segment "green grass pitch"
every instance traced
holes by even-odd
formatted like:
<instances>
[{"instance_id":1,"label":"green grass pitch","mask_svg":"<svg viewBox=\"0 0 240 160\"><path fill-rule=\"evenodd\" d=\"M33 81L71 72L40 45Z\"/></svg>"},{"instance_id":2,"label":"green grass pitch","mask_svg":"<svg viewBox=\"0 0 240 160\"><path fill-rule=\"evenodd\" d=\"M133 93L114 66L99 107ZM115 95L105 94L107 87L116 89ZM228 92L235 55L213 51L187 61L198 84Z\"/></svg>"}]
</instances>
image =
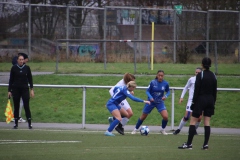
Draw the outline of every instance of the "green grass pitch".
<instances>
[{"instance_id":1,"label":"green grass pitch","mask_svg":"<svg viewBox=\"0 0 240 160\"><path fill-rule=\"evenodd\" d=\"M122 160L135 159L139 160L146 159L152 160L169 159L179 160L188 159L201 160L199 159L210 160L215 159L219 160L232 159L238 159L240 155L240 135L221 135L211 134L209 145L209 150L201 150L204 137L203 135L198 135L194 137L192 150L179 150L177 147L187 140L187 135L182 134L178 135L169 135L165 136L158 133L150 132L149 136L141 136L140 134L132 135L128 132L123 136L116 133L114 137L110 137L104 136L104 131L96 131L83 129L75 130L61 130L39 129L27 130L29 129L20 129L16 130L10 129L0 129L0 160L11 160L15 159L22 160Z\"/></svg>"}]
</instances>

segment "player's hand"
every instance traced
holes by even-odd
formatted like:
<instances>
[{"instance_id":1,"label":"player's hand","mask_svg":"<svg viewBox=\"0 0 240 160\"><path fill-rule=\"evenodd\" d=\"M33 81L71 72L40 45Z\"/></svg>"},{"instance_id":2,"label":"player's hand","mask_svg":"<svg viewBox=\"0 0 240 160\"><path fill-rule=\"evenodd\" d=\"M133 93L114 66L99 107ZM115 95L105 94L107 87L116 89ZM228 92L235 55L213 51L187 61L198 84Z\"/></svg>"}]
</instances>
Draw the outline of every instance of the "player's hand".
<instances>
[{"instance_id":1,"label":"player's hand","mask_svg":"<svg viewBox=\"0 0 240 160\"><path fill-rule=\"evenodd\" d=\"M129 92L133 95L134 95L134 91Z\"/></svg>"},{"instance_id":2,"label":"player's hand","mask_svg":"<svg viewBox=\"0 0 240 160\"><path fill-rule=\"evenodd\" d=\"M145 101L144 99L144 103L149 104L150 106L151 102L149 101Z\"/></svg>"},{"instance_id":3,"label":"player's hand","mask_svg":"<svg viewBox=\"0 0 240 160\"><path fill-rule=\"evenodd\" d=\"M30 94L30 95L33 99L34 95L34 91L35 90L31 89Z\"/></svg>"},{"instance_id":4,"label":"player's hand","mask_svg":"<svg viewBox=\"0 0 240 160\"><path fill-rule=\"evenodd\" d=\"M150 102L154 102L154 101L153 97L151 100L150 98Z\"/></svg>"},{"instance_id":5,"label":"player's hand","mask_svg":"<svg viewBox=\"0 0 240 160\"><path fill-rule=\"evenodd\" d=\"M11 98L12 97L12 93L10 92L8 92L8 98Z\"/></svg>"},{"instance_id":6,"label":"player's hand","mask_svg":"<svg viewBox=\"0 0 240 160\"><path fill-rule=\"evenodd\" d=\"M183 98L180 98L179 103L180 105L183 101Z\"/></svg>"},{"instance_id":7,"label":"player's hand","mask_svg":"<svg viewBox=\"0 0 240 160\"><path fill-rule=\"evenodd\" d=\"M166 98L166 96L163 96L162 98L163 102Z\"/></svg>"}]
</instances>

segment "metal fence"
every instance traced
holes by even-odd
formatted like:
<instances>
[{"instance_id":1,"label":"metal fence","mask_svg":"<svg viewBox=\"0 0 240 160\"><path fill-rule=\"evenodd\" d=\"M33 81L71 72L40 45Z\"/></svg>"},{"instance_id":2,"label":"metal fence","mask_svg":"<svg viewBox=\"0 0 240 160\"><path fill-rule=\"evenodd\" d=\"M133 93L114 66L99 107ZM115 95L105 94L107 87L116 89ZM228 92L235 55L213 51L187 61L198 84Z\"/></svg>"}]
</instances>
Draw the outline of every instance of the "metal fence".
<instances>
[{"instance_id":1,"label":"metal fence","mask_svg":"<svg viewBox=\"0 0 240 160\"><path fill-rule=\"evenodd\" d=\"M106 61L111 62L113 55L119 61L126 61L147 62L150 56L151 49L153 47L155 62L159 62L163 59L174 63L178 62L185 63L190 59L191 55L204 55L212 57L216 57L217 52L217 58L223 57L223 61L234 63L240 62L240 58L238 50L240 50L240 11L214 10L203 11L191 10L183 10L179 15L174 9L161 7L147 7L149 8L134 7L106 6L102 8L98 7L51 5L0 2L0 17L1 21L0 34L0 51L1 55L12 53L14 54L19 51L26 51L32 59L35 55L44 54L48 56L56 57L56 51L59 49L64 59L76 59L76 57L89 57L99 62ZM122 44L115 40L133 40ZM61 44L56 44L58 39L62 39ZM78 39L78 41L70 41L68 40ZM152 25L153 21L154 27Z\"/></svg>"},{"instance_id":2,"label":"metal fence","mask_svg":"<svg viewBox=\"0 0 240 160\"><path fill-rule=\"evenodd\" d=\"M85 128L85 124L86 106L86 96L87 88L100 89L109 89L113 86L103 86L85 85L53 85L39 84L35 84L34 87L43 88L82 88L82 106L79 107L82 107L82 128ZM175 97L175 91L178 90L182 90L185 88L181 87L170 87L171 93L171 128L173 131L174 127L174 118L175 112L174 114L175 103L174 105ZM216 90L221 91L235 91L240 92L240 88L219 88ZM147 88L148 87L138 86L137 89L142 89L146 90ZM0 87L8 86L8 84L1 84L0 82Z\"/></svg>"}]
</instances>

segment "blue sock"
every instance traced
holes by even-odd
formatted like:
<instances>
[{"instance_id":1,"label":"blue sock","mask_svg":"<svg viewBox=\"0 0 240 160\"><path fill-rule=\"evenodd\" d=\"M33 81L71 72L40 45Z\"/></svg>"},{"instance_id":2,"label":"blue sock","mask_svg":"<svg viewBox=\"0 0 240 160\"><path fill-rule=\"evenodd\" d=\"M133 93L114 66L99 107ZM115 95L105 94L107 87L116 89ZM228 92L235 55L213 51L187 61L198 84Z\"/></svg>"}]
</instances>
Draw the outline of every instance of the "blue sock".
<instances>
[{"instance_id":1,"label":"blue sock","mask_svg":"<svg viewBox=\"0 0 240 160\"><path fill-rule=\"evenodd\" d=\"M116 118L110 125L108 129L109 132L112 132L115 127L119 122L118 118L117 120Z\"/></svg>"},{"instance_id":2,"label":"blue sock","mask_svg":"<svg viewBox=\"0 0 240 160\"><path fill-rule=\"evenodd\" d=\"M137 129L142 125L143 121L141 120L139 119L141 118L139 118L137 123L135 127Z\"/></svg>"},{"instance_id":3,"label":"blue sock","mask_svg":"<svg viewBox=\"0 0 240 160\"><path fill-rule=\"evenodd\" d=\"M168 122L169 121L167 121L163 119L162 120L162 128L164 129L166 126Z\"/></svg>"}]
</instances>

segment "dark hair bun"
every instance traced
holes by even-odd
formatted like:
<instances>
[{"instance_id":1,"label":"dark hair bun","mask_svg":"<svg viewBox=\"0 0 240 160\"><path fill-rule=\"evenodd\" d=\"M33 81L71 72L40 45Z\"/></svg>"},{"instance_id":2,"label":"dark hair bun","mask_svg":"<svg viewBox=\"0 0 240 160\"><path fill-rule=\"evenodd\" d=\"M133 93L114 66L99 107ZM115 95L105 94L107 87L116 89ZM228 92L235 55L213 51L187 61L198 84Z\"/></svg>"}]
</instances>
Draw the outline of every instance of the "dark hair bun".
<instances>
[{"instance_id":1,"label":"dark hair bun","mask_svg":"<svg viewBox=\"0 0 240 160\"><path fill-rule=\"evenodd\" d=\"M206 57L202 59L202 64L204 68L209 69L210 66L211 68L211 59L207 57Z\"/></svg>"}]
</instances>

